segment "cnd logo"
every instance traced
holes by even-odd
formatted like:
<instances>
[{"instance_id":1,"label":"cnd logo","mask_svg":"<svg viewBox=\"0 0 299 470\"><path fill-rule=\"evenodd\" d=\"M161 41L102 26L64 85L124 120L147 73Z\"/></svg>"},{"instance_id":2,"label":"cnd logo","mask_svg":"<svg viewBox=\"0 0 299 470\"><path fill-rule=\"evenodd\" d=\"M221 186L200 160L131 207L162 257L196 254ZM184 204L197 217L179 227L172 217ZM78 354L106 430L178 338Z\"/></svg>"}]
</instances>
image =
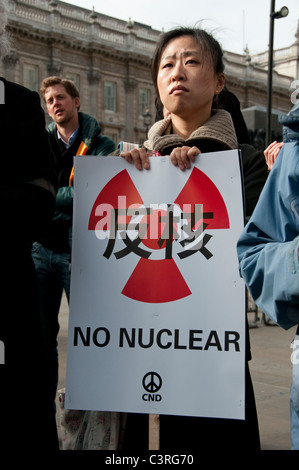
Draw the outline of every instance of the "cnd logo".
<instances>
[{"instance_id":1,"label":"cnd logo","mask_svg":"<svg viewBox=\"0 0 299 470\"><path fill-rule=\"evenodd\" d=\"M159 391L162 385L162 379L160 375L155 372L150 371L143 378L142 383L145 390L150 393L144 393L141 398L145 401L161 401L163 397L155 392Z\"/></svg>"},{"instance_id":2,"label":"cnd logo","mask_svg":"<svg viewBox=\"0 0 299 470\"><path fill-rule=\"evenodd\" d=\"M298 103L299 102L299 98L297 98L297 95L299 95L299 80L295 80L291 83L291 87L292 89L296 88L295 89L291 94L291 101L294 105Z\"/></svg>"}]
</instances>

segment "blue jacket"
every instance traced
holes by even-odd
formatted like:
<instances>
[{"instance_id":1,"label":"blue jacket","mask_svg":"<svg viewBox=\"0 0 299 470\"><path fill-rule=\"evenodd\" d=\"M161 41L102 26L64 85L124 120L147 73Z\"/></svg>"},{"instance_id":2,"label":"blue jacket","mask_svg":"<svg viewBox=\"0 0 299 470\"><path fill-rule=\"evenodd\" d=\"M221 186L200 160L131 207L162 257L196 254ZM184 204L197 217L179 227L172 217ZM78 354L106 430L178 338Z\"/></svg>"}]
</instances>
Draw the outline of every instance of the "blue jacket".
<instances>
[{"instance_id":1,"label":"blue jacket","mask_svg":"<svg viewBox=\"0 0 299 470\"><path fill-rule=\"evenodd\" d=\"M299 102L287 115L280 117L280 121L284 126L283 133L285 142L276 160L253 213L238 241L237 250L239 260L240 272L257 306L268 316L286 330L299 323L299 263L298 259L299 239Z\"/></svg>"}]
</instances>

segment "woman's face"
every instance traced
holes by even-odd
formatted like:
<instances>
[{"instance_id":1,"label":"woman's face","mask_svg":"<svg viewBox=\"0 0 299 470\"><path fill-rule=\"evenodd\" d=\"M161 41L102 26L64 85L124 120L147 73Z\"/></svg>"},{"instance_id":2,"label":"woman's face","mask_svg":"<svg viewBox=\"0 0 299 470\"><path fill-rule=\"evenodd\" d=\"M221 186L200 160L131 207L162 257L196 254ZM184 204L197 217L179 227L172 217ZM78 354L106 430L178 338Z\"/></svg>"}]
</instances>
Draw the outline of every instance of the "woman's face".
<instances>
[{"instance_id":1,"label":"woman's face","mask_svg":"<svg viewBox=\"0 0 299 470\"><path fill-rule=\"evenodd\" d=\"M193 36L181 36L170 41L166 46L162 53L157 78L157 84L160 97L165 108L171 113L185 119L192 119L200 114L205 119L209 119L213 97L223 89L224 83L224 73L216 74L213 66L212 59L203 55L201 47Z\"/></svg>"}]
</instances>

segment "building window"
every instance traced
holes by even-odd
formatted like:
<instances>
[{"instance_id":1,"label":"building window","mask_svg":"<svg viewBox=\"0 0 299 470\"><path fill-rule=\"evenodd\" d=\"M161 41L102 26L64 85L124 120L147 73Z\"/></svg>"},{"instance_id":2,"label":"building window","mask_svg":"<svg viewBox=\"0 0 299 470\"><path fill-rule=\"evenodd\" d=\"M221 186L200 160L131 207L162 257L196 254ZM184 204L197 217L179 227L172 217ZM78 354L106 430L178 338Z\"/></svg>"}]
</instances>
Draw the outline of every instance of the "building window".
<instances>
[{"instance_id":1,"label":"building window","mask_svg":"<svg viewBox=\"0 0 299 470\"><path fill-rule=\"evenodd\" d=\"M23 71L23 85L27 88L33 91L38 91L39 89L38 70L38 66L28 64L24 64Z\"/></svg>"},{"instance_id":2,"label":"building window","mask_svg":"<svg viewBox=\"0 0 299 470\"><path fill-rule=\"evenodd\" d=\"M106 81L104 85L105 106L105 110L116 112L116 83L108 81Z\"/></svg>"},{"instance_id":3,"label":"building window","mask_svg":"<svg viewBox=\"0 0 299 470\"><path fill-rule=\"evenodd\" d=\"M145 89L141 88L139 91L139 115L142 116L145 114L147 108L149 108L151 104L151 92L149 89Z\"/></svg>"},{"instance_id":4,"label":"building window","mask_svg":"<svg viewBox=\"0 0 299 470\"><path fill-rule=\"evenodd\" d=\"M67 75L66 73L66 78L69 80L73 81L79 91L80 89L80 75L78 74L74 74L68 73Z\"/></svg>"}]
</instances>

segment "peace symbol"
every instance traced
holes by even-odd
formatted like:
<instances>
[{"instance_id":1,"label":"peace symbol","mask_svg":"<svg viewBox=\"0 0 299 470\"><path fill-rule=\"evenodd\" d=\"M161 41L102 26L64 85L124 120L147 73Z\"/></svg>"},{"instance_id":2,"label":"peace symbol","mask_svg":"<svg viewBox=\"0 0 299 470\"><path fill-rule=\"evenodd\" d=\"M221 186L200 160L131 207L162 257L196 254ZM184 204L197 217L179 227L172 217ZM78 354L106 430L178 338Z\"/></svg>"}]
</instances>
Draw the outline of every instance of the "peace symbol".
<instances>
[{"instance_id":1,"label":"peace symbol","mask_svg":"<svg viewBox=\"0 0 299 470\"><path fill-rule=\"evenodd\" d=\"M143 379L142 383L145 390L152 393L156 392L161 388L162 384L162 380L159 374L158 374L154 372L148 372L143 378Z\"/></svg>"}]
</instances>

